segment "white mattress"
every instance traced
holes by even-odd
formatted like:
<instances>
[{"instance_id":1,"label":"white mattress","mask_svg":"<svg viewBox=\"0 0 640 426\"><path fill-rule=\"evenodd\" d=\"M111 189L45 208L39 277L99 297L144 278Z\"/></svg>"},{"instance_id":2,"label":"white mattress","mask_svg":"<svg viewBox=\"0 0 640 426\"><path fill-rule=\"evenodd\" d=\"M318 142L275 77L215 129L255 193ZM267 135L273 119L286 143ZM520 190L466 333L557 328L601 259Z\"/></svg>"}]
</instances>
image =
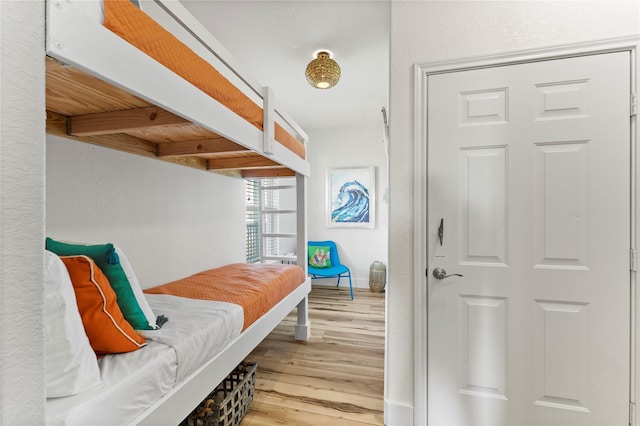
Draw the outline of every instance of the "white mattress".
<instances>
[{"instance_id":1,"label":"white mattress","mask_svg":"<svg viewBox=\"0 0 640 426\"><path fill-rule=\"evenodd\" d=\"M180 382L205 362L219 352L241 333L244 321L244 314L242 306L231 303L192 299L162 294L145 294L155 315L163 314L170 319L161 329L140 331L147 339L168 345L175 349L178 362L178 367L176 383Z\"/></svg>"},{"instance_id":2,"label":"white mattress","mask_svg":"<svg viewBox=\"0 0 640 426\"><path fill-rule=\"evenodd\" d=\"M177 368L175 351L166 345L151 342L146 347L130 353L106 356L99 361L102 381L101 385L80 394L69 397L47 399L46 410L46 425L121 425L126 423L160 398L174 386Z\"/></svg>"},{"instance_id":3,"label":"white mattress","mask_svg":"<svg viewBox=\"0 0 640 426\"><path fill-rule=\"evenodd\" d=\"M46 425L124 425L129 423L157 401L185 377L226 346L240 334L243 324L243 311L241 306L228 303L189 299L166 295L145 295L156 315L164 314L170 320L159 330L142 332L150 342L147 346L130 353L105 356L99 361L102 383L94 389L70 397L46 399Z\"/></svg>"}]
</instances>

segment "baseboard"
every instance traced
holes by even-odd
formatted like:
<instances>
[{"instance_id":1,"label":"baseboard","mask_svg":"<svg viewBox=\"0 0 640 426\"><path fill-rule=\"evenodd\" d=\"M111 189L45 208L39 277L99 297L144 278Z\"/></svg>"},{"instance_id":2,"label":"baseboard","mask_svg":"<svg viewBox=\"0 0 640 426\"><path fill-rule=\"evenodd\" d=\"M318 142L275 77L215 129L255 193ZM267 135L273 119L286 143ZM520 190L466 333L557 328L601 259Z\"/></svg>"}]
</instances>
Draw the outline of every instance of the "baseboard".
<instances>
[{"instance_id":1,"label":"baseboard","mask_svg":"<svg viewBox=\"0 0 640 426\"><path fill-rule=\"evenodd\" d=\"M366 279L355 279L353 280L353 284L354 288L370 288L368 278Z\"/></svg>"},{"instance_id":2,"label":"baseboard","mask_svg":"<svg viewBox=\"0 0 640 426\"><path fill-rule=\"evenodd\" d=\"M384 424L387 426L413 426L413 407L409 405L396 402L385 399L384 404Z\"/></svg>"}]
</instances>

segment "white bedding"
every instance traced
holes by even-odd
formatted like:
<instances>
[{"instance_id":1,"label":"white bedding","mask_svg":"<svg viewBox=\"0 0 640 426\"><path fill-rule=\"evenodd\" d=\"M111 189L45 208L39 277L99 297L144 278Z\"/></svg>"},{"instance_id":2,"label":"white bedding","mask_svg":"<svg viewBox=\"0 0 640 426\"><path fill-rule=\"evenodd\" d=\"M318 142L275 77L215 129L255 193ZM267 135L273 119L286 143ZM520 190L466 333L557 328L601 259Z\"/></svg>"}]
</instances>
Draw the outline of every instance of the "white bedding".
<instances>
[{"instance_id":1,"label":"white bedding","mask_svg":"<svg viewBox=\"0 0 640 426\"><path fill-rule=\"evenodd\" d=\"M170 319L160 330L141 332L150 340L147 346L131 353L104 356L99 362L102 384L92 389L71 397L46 399L46 425L123 425L131 422L204 362L226 346L240 334L243 324L243 311L241 306L228 303L189 299L166 295L145 295L155 313L164 315ZM212 382L212 389L217 384Z\"/></svg>"},{"instance_id":2,"label":"white bedding","mask_svg":"<svg viewBox=\"0 0 640 426\"><path fill-rule=\"evenodd\" d=\"M145 347L130 353L106 356L99 361L102 383L95 388L70 397L46 399L46 425L76 425L80 426L95 425L122 425L133 419L165 394L174 386L177 367L175 351L166 345L152 342Z\"/></svg>"},{"instance_id":3,"label":"white bedding","mask_svg":"<svg viewBox=\"0 0 640 426\"><path fill-rule=\"evenodd\" d=\"M230 303L191 299L168 295L145 294L153 311L157 315L164 315L170 319L163 327L157 330L138 331L148 339L168 345L175 349L178 362L178 367L176 383L180 382L205 362L231 342L242 330L244 319L244 314L241 306Z\"/></svg>"}]
</instances>

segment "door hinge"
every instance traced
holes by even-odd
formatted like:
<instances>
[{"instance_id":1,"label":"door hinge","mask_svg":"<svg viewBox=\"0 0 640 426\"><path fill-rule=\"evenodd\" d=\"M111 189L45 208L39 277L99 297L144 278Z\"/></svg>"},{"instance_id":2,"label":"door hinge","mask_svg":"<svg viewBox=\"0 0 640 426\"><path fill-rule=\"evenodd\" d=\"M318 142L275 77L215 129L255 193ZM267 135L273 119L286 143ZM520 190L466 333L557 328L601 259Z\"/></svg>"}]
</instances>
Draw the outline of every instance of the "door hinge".
<instances>
[{"instance_id":1,"label":"door hinge","mask_svg":"<svg viewBox=\"0 0 640 426\"><path fill-rule=\"evenodd\" d=\"M635 403L631 402L629 402L629 425L632 426L636 426L635 421Z\"/></svg>"},{"instance_id":2,"label":"door hinge","mask_svg":"<svg viewBox=\"0 0 640 426\"><path fill-rule=\"evenodd\" d=\"M630 105L631 111L630 116L636 116L637 112L638 105L636 104L638 103L637 99L637 95L634 91L634 93L631 93L630 101Z\"/></svg>"},{"instance_id":3,"label":"door hinge","mask_svg":"<svg viewBox=\"0 0 640 426\"><path fill-rule=\"evenodd\" d=\"M630 250L630 270L635 272L636 270L637 272L637 253L636 249L632 248Z\"/></svg>"}]
</instances>

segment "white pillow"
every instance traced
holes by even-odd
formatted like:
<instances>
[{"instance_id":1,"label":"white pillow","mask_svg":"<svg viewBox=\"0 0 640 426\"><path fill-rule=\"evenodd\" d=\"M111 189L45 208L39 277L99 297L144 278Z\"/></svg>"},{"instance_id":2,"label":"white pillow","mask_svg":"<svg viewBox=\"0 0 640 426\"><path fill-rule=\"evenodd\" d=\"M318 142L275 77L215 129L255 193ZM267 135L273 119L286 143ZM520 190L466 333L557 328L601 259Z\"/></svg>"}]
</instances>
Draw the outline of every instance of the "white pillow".
<instances>
[{"instance_id":1,"label":"white pillow","mask_svg":"<svg viewBox=\"0 0 640 426\"><path fill-rule=\"evenodd\" d=\"M155 329L159 328L156 322L156 318L148 302L145 297L140 284L130 263L121 248L114 244L115 251L119 258L120 264L129 282L135 298L150 326Z\"/></svg>"},{"instance_id":2,"label":"white pillow","mask_svg":"<svg viewBox=\"0 0 640 426\"><path fill-rule=\"evenodd\" d=\"M100 373L96 356L86 335L78 309L75 295L69 275L63 262L56 254L45 250L44 287L44 312L46 398L70 396L87 390L101 383Z\"/></svg>"}]
</instances>

